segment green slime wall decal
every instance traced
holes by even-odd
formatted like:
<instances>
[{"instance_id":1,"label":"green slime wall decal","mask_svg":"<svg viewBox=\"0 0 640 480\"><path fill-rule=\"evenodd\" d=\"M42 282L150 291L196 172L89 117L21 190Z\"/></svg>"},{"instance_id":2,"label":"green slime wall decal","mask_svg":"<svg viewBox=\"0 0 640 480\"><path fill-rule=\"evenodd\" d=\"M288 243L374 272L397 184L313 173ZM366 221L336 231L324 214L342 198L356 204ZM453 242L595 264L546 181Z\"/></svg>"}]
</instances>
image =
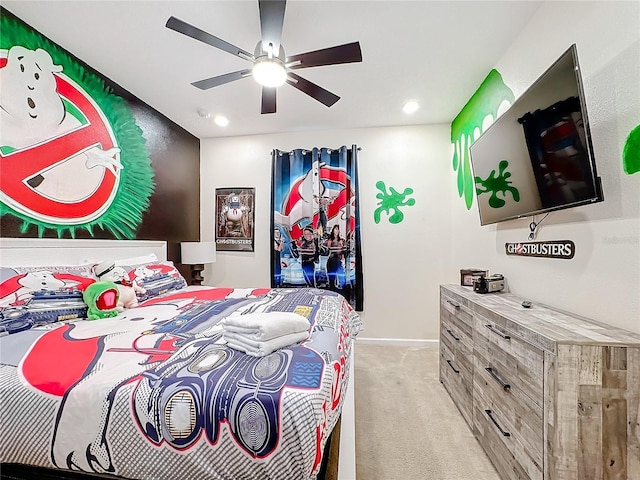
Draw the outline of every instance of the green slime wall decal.
<instances>
[{"instance_id":1,"label":"green slime wall decal","mask_svg":"<svg viewBox=\"0 0 640 480\"><path fill-rule=\"evenodd\" d=\"M630 133L625 142L623 153L623 165L625 173L630 175L640 171L640 124L630 132Z\"/></svg>"},{"instance_id":2,"label":"green slime wall decal","mask_svg":"<svg viewBox=\"0 0 640 480\"><path fill-rule=\"evenodd\" d=\"M457 173L457 181L458 193L460 197L464 196L467 209L470 210L473 203L474 191L474 183L471 171L469 152L469 146L473 141L473 131L477 128L481 130L483 119L490 114L494 121L497 116L498 109L503 101L513 103L515 99L513 92L504 84L501 74L493 68L480 86L460 112L453 120L451 126L451 140L454 145L453 168Z\"/></svg>"},{"instance_id":3,"label":"green slime wall decal","mask_svg":"<svg viewBox=\"0 0 640 480\"><path fill-rule=\"evenodd\" d=\"M506 203L503 199L498 197L497 193L501 191L504 197L507 191L511 193L513 199L518 203L520 199L519 192L515 187L510 186L511 181L507 179L511 177L511 173L507 172L508 162L506 159L499 162L499 173L497 177L495 176L496 171L492 170L489 176L486 180L476 176L474 181L479 185L476 189L477 194L480 195L484 193L491 193L491 196L488 202L492 208L502 208Z\"/></svg>"},{"instance_id":4,"label":"green slime wall decal","mask_svg":"<svg viewBox=\"0 0 640 480\"><path fill-rule=\"evenodd\" d=\"M412 188L405 188L403 193L398 193L393 187L389 187L390 193L386 193L386 187L384 181L378 181L375 186L383 193L379 193L375 196L381 201L378 203L379 207L374 212L374 220L377 225L380 221L381 212L383 211L389 215L389 210L394 209L394 213L390 215L389 220L390 223L395 224L399 223L404 219L404 215L400 210L400 206L411 206L415 205L415 200L410 198L405 201L406 197L414 192Z\"/></svg>"}]
</instances>

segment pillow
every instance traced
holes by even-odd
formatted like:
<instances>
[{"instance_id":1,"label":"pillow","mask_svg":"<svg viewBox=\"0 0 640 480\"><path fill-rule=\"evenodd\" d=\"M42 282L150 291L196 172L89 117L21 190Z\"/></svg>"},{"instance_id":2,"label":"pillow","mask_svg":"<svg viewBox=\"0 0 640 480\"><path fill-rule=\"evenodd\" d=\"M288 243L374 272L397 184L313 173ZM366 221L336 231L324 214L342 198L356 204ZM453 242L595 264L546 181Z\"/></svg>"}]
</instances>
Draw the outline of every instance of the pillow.
<instances>
[{"instance_id":1,"label":"pillow","mask_svg":"<svg viewBox=\"0 0 640 480\"><path fill-rule=\"evenodd\" d=\"M157 255L154 253L144 255L135 257L126 258L122 259L112 260L116 266L129 265L134 265L153 262L157 260ZM95 259L91 260L85 260L85 264L86 263L90 265L96 265L108 259L102 258L98 260Z\"/></svg>"},{"instance_id":2,"label":"pillow","mask_svg":"<svg viewBox=\"0 0 640 480\"><path fill-rule=\"evenodd\" d=\"M114 261L117 266L128 265L139 265L153 262L157 262L158 259L155 253L151 253L146 255L136 257L128 258L117 260Z\"/></svg>"},{"instance_id":3,"label":"pillow","mask_svg":"<svg viewBox=\"0 0 640 480\"><path fill-rule=\"evenodd\" d=\"M87 307L82 297L82 293L87 286L95 282L90 265L70 266L14 267L0 267L0 335L25 330L37 325L47 324L58 321L86 317Z\"/></svg>"},{"instance_id":4,"label":"pillow","mask_svg":"<svg viewBox=\"0 0 640 480\"><path fill-rule=\"evenodd\" d=\"M161 295L167 292L184 288L188 283L177 269L172 261L152 261L141 263L132 263L125 265L118 262L118 266L122 267L128 275L130 281L134 281L145 290L144 294L137 292L139 302Z\"/></svg>"}]
</instances>

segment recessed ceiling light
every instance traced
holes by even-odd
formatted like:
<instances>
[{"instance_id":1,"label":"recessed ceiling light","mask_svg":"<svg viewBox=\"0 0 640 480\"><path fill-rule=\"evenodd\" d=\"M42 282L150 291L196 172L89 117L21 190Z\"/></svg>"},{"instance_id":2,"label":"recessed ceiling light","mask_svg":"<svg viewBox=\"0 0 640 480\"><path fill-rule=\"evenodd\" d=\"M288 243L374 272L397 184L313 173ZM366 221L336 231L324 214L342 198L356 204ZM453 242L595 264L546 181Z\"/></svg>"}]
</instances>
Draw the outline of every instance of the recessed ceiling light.
<instances>
[{"instance_id":1,"label":"recessed ceiling light","mask_svg":"<svg viewBox=\"0 0 640 480\"><path fill-rule=\"evenodd\" d=\"M417 111L419 107L419 105L416 101L412 100L411 101L407 101L403 106L403 111L408 114L411 114Z\"/></svg>"},{"instance_id":2,"label":"recessed ceiling light","mask_svg":"<svg viewBox=\"0 0 640 480\"><path fill-rule=\"evenodd\" d=\"M225 127L229 124L229 120L224 116L220 115L216 115L214 119L215 124L221 127Z\"/></svg>"}]
</instances>

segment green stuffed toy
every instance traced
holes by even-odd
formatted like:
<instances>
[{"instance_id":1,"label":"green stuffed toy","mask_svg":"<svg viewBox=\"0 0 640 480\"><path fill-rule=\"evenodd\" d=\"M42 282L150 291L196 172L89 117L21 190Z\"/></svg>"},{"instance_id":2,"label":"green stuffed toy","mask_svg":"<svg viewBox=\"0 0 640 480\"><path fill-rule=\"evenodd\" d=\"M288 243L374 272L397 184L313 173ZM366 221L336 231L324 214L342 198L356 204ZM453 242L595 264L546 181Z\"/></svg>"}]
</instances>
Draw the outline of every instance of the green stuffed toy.
<instances>
[{"instance_id":1,"label":"green stuffed toy","mask_svg":"<svg viewBox=\"0 0 640 480\"><path fill-rule=\"evenodd\" d=\"M119 296L119 292L116 283L109 281L97 281L87 287L83 293L83 298L88 307L87 318L91 320L118 316L117 304Z\"/></svg>"}]
</instances>

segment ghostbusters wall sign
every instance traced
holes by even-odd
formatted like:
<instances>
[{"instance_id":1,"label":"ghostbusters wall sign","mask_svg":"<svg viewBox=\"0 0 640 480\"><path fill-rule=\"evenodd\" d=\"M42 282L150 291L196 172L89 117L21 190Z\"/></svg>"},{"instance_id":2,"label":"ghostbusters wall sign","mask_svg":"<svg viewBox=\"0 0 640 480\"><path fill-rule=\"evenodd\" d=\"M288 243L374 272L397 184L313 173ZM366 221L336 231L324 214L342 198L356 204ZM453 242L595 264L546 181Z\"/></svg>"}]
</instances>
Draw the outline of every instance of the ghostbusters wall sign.
<instances>
[{"instance_id":1,"label":"ghostbusters wall sign","mask_svg":"<svg viewBox=\"0 0 640 480\"><path fill-rule=\"evenodd\" d=\"M536 242L505 243L505 250L507 255L550 258L569 259L573 258L575 253L575 245L573 241L569 240L560 240L556 241Z\"/></svg>"},{"instance_id":2,"label":"ghostbusters wall sign","mask_svg":"<svg viewBox=\"0 0 640 480\"><path fill-rule=\"evenodd\" d=\"M235 188L216 188L216 230L215 234L217 251L254 251L254 210L255 188L239 187Z\"/></svg>"}]
</instances>

